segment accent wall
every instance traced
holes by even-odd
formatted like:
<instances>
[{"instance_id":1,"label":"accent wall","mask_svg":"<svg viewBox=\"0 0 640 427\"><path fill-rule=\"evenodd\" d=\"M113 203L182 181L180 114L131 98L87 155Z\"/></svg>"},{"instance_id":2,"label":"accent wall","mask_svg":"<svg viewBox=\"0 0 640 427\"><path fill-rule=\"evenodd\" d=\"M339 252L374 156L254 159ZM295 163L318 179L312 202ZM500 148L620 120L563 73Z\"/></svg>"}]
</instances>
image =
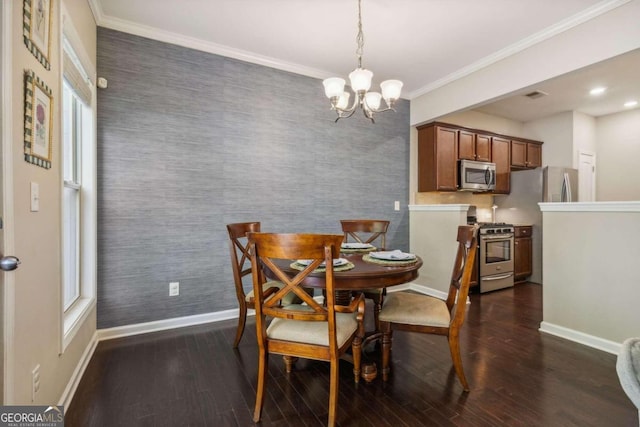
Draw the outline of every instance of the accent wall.
<instances>
[{"instance_id":1,"label":"accent wall","mask_svg":"<svg viewBox=\"0 0 640 427\"><path fill-rule=\"evenodd\" d=\"M235 309L237 305L230 264L226 223L261 221L263 231L288 232L341 233L339 220L349 218L389 219L391 224L387 239L388 247L409 250L408 186L409 182L409 101L400 100L396 111L378 115L374 125L357 112L355 116L335 123L320 80L99 27L98 32L98 76L108 79L108 88L98 91L98 328L105 328ZM169 282L180 282L180 295L169 298ZM400 201L401 211L394 211L394 201Z\"/></svg>"}]
</instances>

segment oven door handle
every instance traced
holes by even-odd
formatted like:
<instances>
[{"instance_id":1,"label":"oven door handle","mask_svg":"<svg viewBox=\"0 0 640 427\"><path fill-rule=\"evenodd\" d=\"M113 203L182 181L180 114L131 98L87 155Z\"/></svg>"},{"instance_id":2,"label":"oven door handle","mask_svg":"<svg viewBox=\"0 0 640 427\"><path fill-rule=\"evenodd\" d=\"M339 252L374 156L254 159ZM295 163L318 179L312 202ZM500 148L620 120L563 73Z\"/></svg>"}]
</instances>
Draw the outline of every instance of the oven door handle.
<instances>
[{"instance_id":1,"label":"oven door handle","mask_svg":"<svg viewBox=\"0 0 640 427\"><path fill-rule=\"evenodd\" d=\"M514 275L512 274L514 273L509 273L504 275L498 276L486 276L482 277L483 282L484 281L487 281L500 280L508 278Z\"/></svg>"},{"instance_id":2,"label":"oven door handle","mask_svg":"<svg viewBox=\"0 0 640 427\"><path fill-rule=\"evenodd\" d=\"M509 234L506 234L502 235L494 235L490 237L484 235L479 238L483 241L508 240L512 238L513 236Z\"/></svg>"}]
</instances>

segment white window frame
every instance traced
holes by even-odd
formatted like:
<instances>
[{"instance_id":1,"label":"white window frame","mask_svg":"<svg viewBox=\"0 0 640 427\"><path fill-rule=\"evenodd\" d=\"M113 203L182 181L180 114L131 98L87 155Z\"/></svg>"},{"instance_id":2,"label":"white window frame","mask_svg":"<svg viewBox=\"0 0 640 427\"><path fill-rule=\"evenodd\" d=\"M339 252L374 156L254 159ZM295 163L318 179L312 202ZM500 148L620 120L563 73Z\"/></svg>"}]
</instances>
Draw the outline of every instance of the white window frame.
<instances>
[{"instance_id":1,"label":"white window frame","mask_svg":"<svg viewBox=\"0 0 640 427\"><path fill-rule=\"evenodd\" d=\"M78 96L71 85L63 78L63 145L62 149L63 153L62 159L63 163L63 232L63 250L62 254L63 260L63 310L66 314L82 297L80 274L81 269L80 244L80 239L82 231L80 207L82 203L82 165L81 161L82 155L82 146L88 136L82 132L85 127L91 126L91 122L86 117L91 111ZM67 227L67 202L64 194L69 190L75 192L73 211L75 219L72 233L74 237L73 248L74 255L72 260L67 259L66 235L69 231ZM72 265L73 273L73 298L67 303L67 293L69 286L69 278L65 275L68 265ZM65 107L68 101L71 103L69 112ZM64 163L70 157L71 159L71 165ZM71 167L70 176L66 174L69 167ZM66 154L69 148L72 152L70 156ZM66 139L71 138L70 148ZM68 123L67 113L71 116ZM66 128L69 123L72 129Z\"/></svg>"},{"instance_id":2,"label":"white window frame","mask_svg":"<svg viewBox=\"0 0 640 427\"><path fill-rule=\"evenodd\" d=\"M61 268L61 296L60 301L61 327L60 354L64 352L75 336L92 314L95 316L97 277L97 171L96 124L97 118L96 109L95 70L89 56L86 52L66 10L62 4L62 23L60 35L64 49L72 50L75 67L86 76L91 93L91 105L85 104L81 132L82 141L78 159L80 165L78 178L80 183L79 217L80 231L78 237L78 276L80 296L65 311L63 295L64 279ZM64 182L64 172L63 155L61 155L60 193L61 207L61 227L64 227L64 187L76 185ZM60 64L63 64L63 49L60 49ZM61 238L61 253L64 258L64 246ZM61 72L60 92L62 92L63 85ZM61 98L59 111L63 111Z\"/></svg>"}]
</instances>

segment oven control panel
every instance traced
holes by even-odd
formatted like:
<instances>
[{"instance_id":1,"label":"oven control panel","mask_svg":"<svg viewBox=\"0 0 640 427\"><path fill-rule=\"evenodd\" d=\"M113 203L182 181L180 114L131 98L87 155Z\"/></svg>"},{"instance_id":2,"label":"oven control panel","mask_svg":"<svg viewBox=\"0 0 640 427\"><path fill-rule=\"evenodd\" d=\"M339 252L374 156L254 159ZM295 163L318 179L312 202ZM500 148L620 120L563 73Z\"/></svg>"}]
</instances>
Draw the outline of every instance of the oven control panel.
<instances>
[{"instance_id":1,"label":"oven control panel","mask_svg":"<svg viewBox=\"0 0 640 427\"><path fill-rule=\"evenodd\" d=\"M503 226L485 226L480 228L479 233L482 235L489 235L510 234L514 234L514 227L509 225L505 225Z\"/></svg>"}]
</instances>

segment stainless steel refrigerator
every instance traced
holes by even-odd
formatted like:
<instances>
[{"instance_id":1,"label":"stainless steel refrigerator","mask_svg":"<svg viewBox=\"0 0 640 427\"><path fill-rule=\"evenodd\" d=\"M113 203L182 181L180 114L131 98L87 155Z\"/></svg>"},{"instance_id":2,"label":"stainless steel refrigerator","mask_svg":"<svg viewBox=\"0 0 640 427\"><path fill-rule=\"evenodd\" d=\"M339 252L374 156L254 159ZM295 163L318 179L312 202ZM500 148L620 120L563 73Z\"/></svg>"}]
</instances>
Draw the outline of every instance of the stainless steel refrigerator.
<instances>
[{"instance_id":1,"label":"stainless steel refrigerator","mask_svg":"<svg viewBox=\"0 0 640 427\"><path fill-rule=\"evenodd\" d=\"M497 207L495 216L497 222L504 222L519 225L532 225L532 274L528 281L536 283L542 283L542 216L538 202L567 202L578 201L578 171L575 169L559 167L545 167L531 170L515 171L511 173L510 195L494 195L494 203Z\"/></svg>"}]
</instances>

